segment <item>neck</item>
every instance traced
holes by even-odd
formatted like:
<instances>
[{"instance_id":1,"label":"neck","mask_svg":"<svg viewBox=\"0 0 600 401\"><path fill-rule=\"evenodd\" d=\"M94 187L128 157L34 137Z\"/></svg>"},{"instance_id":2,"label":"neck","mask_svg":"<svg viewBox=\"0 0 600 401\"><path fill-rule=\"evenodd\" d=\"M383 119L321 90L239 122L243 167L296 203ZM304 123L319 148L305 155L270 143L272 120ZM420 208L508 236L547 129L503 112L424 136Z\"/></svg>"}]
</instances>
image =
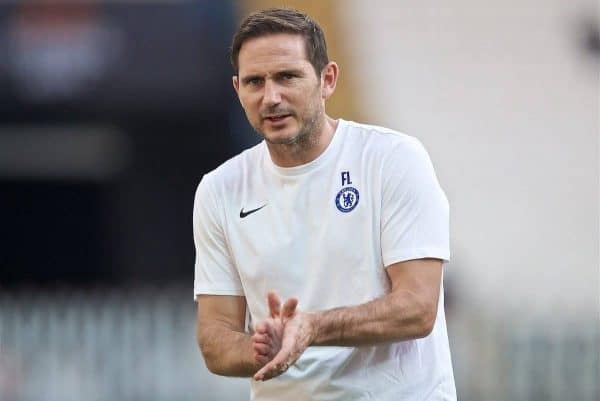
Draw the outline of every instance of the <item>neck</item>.
<instances>
[{"instance_id":1,"label":"neck","mask_svg":"<svg viewBox=\"0 0 600 401\"><path fill-rule=\"evenodd\" d=\"M266 142L273 163L280 167L294 167L308 163L314 160L322 154L330 143L337 127L338 122L325 114L323 119L317 126L314 132L300 139L296 142L291 144L275 144Z\"/></svg>"}]
</instances>

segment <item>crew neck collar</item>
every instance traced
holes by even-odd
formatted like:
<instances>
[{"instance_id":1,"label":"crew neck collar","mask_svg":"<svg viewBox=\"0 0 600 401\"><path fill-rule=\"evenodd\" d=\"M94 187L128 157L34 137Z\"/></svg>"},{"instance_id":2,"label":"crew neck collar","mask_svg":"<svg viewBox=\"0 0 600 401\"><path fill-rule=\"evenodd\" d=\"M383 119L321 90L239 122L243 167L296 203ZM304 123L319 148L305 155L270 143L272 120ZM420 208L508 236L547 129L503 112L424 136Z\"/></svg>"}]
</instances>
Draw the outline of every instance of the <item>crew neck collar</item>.
<instances>
[{"instance_id":1,"label":"crew neck collar","mask_svg":"<svg viewBox=\"0 0 600 401\"><path fill-rule=\"evenodd\" d=\"M322 153L315 159L307 163L292 167L282 167L277 165L273 162L266 143L263 139L264 156L265 162L269 168L280 175L289 176L298 176L307 173L316 169L325 163L338 145L340 133L345 129L346 123L347 122L340 118L337 121L338 123L330 142Z\"/></svg>"}]
</instances>

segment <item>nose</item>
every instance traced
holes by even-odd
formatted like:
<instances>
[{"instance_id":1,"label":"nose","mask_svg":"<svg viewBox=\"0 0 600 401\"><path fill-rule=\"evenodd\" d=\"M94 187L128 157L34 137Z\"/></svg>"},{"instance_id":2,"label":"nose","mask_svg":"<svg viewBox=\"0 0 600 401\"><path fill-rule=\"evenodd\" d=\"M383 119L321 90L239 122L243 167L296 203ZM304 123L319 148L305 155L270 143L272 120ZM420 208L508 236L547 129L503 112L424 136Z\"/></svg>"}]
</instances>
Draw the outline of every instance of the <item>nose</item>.
<instances>
[{"instance_id":1,"label":"nose","mask_svg":"<svg viewBox=\"0 0 600 401\"><path fill-rule=\"evenodd\" d=\"M263 104L268 107L270 107L281 103L281 94L279 88L277 84L271 80L267 79L264 85Z\"/></svg>"}]
</instances>

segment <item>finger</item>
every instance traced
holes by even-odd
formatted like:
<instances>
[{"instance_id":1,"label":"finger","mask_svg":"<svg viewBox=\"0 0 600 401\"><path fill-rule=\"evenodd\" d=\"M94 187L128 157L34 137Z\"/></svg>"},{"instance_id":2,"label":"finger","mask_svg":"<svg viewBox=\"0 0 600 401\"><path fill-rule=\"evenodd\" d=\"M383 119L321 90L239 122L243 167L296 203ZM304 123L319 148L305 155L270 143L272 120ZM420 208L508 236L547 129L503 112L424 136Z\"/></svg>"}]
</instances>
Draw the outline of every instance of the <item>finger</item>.
<instances>
[{"instance_id":1,"label":"finger","mask_svg":"<svg viewBox=\"0 0 600 401\"><path fill-rule=\"evenodd\" d=\"M269 358L267 356L255 353L254 354L254 359L258 362L263 365L269 362Z\"/></svg>"},{"instance_id":2,"label":"finger","mask_svg":"<svg viewBox=\"0 0 600 401\"><path fill-rule=\"evenodd\" d=\"M253 348L254 352L260 354L260 355L269 356L269 355L271 351L271 347L265 344L257 343L253 343Z\"/></svg>"},{"instance_id":3,"label":"finger","mask_svg":"<svg viewBox=\"0 0 600 401\"><path fill-rule=\"evenodd\" d=\"M260 334L266 334L267 332L267 325L264 321L260 321L262 322L257 323L255 327L255 332L259 333Z\"/></svg>"},{"instance_id":4,"label":"finger","mask_svg":"<svg viewBox=\"0 0 600 401\"><path fill-rule=\"evenodd\" d=\"M279 376L287 371L289 367L289 365L283 363L277 364L272 364L273 361L269 362L255 374L254 379L258 381L264 381L269 380L275 377Z\"/></svg>"},{"instance_id":5,"label":"finger","mask_svg":"<svg viewBox=\"0 0 600 401\"><path fill-rule=\"evenodd\" d=\"M286 319L291 318L294 314L298 303L298 299L294 297L287 299L283 306L281 314L282 318L282 319Z\"/></svg>"},{"instance_id":6,"label":"finger","mask_svg":"<svg viewBox=\"0 0 600 401\"><path fill-rule=\"evenodd\" d=\"M276 322L273 322L272 320L267 322L269 323L265 325L266 329L266 331L264 334L268 336L272 339L277 338L278 336L277 329L275 325ZM279 320L279 317L276 318Z\"/></svg>"},{"instance_id":7,"label":"finger","mask_svg":"<svg viewBox=\"0 0 600 401\"><path fill-rule=\"evenodd\" d=\"M272 378L278 376L283 373L288 369L290 365L286 361L290 356L290 352L282 349L273 359L262 368L254 375L254 379L262 381L271 379Z\"/></svg>"},{"instance_id":8,"label":"finger","mask_svg":"<svg viewBox=\"0 0 600 401\"><path fill-rule=\"evenodd\" d=\"M269 345L273 344L270 336L266 334L262 334L256 333L252 336L252 341L257 343L261 343Z\"/></svg>"},{"instance_id":9,"label":"finger","mask_svg":"<svg viewBox=\"0 0 600 401\"><path fill-rule=\"evenodd\" d=\"M280 307L281 303L279 297L275 291L270 291L267 296L268 300L270 315L272 318L276 318L280 316Z\"/></svg>"}]
</instances>

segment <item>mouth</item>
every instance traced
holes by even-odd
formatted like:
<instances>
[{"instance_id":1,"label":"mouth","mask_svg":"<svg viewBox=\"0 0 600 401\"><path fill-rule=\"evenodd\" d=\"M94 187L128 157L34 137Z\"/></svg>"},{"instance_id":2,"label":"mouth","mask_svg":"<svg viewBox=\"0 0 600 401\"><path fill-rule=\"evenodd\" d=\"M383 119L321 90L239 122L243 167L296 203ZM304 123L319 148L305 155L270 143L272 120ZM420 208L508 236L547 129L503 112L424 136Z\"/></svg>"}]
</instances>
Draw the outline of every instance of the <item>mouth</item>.
<instances>
[{"instance_id":1,"label":"mouth","mask_svg":"<svg viewBox=\"0 0 600 401\"><path fill-rule=\"evenodd\" d=\"M291 114L279 114L277 115L273 115L265 116L263 119L272 123L277 123L282 121L291 116Z\"/></svg>"}]
</instances>

